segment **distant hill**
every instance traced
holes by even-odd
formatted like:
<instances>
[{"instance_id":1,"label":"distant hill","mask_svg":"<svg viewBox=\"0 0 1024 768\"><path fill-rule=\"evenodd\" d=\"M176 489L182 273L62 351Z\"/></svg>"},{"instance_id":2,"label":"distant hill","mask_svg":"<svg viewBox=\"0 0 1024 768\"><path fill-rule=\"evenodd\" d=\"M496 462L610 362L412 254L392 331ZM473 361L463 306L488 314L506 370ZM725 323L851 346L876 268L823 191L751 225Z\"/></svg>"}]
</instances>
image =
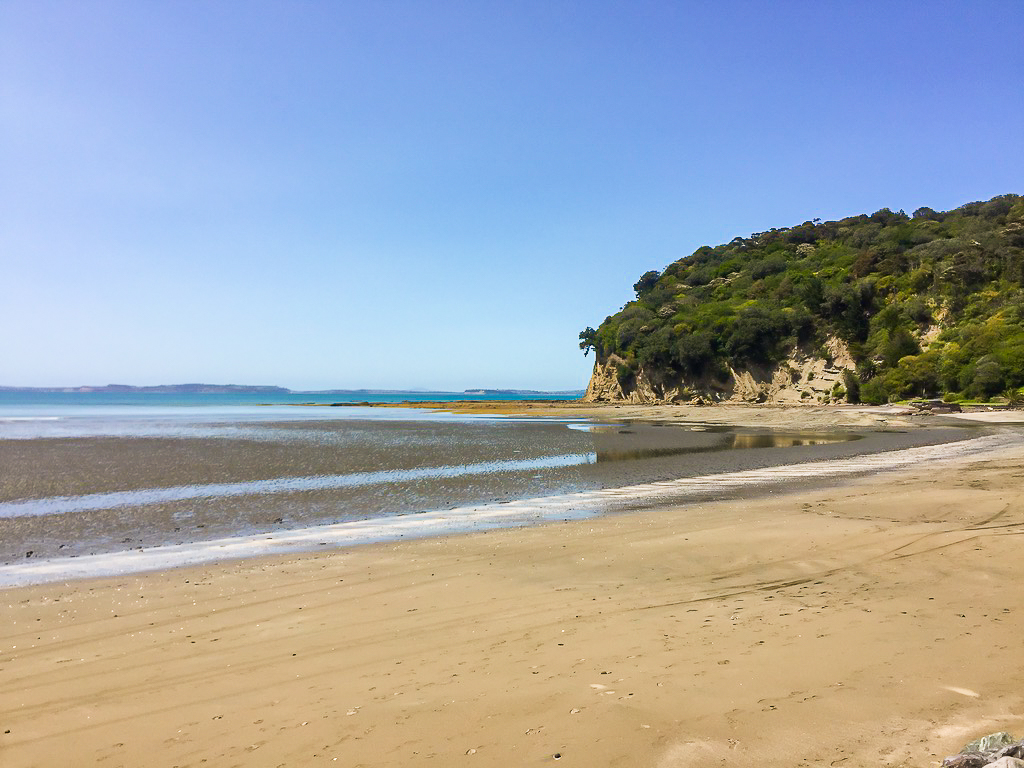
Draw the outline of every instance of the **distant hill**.
<instances>
[{"instance_id":1,"label":"distant hill","mask_svg":"<svg viewBox=\"0 0 1024 768\"><path fill-rule=\"evenodd\" d=\"M99 386L51 387L0 387L0 391L31 392L95 392L118 393L151 393L196 394L250 393L259 394L289 394L290 390L283 387L255 385L220 385L195 383L187 384L144 386L137 386L118 384L111 384Z\"/></svg>"},{"instance_id":2,"label":"distant hill","mask_svg":"<svg viewBox=\"0 0 1024 768\"><path fill-rule=\"evenodd\" d=\"M97 386L51 387L18 387L0 386L0 391L21 392L69 393L76 392L125 393L214 394L237 393L256 394L335 395L395 395L418 394L456 394L447 392L433 392L425 390L345 389L336 389L309 391L297 391L277 386L255 385L235 385L197 384L186 384L143 386L112 384ZM468 390L461 394L474 395L523 395L582 396L583 390L556 391L552 392L531 390L478 389Z\"/></svg>"},{"instance_id":3,"label":"distant hill","mask_svg":"<svg viewBox=\"0 0 1024 768\"><path fill-rule=\"evenodd\" d=\"M660 271L646 272L634 286L637 298L599 324L580 333L580 349L596 352L595 369L585 399L634 401L749 400L784 402L887 401L891 399L941 395L950 398L1020 398L1024 379L1024 198L1010 194L943 212L921 207L911 215L886 209L837 221L815 221L737 238L724 245L702 247Z\"/></svg>"}]
</instances>

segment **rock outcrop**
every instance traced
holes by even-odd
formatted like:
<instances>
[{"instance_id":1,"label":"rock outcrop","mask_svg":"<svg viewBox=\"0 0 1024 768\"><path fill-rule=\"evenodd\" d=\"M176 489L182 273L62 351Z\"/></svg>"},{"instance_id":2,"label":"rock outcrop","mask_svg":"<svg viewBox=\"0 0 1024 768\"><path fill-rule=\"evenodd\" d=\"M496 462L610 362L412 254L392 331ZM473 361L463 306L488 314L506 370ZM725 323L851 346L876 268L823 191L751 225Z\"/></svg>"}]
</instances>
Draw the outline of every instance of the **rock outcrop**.
<instances>
[{"instance_id":1,"label":"rock outcrop","mask_svg":"<svg viewBox=\"0 0 1024 768\"><path fill-rule=\"evenodd\" d=\"M626 361L613 354L606 359L597 361L584 397L584 402L663 403L694 403L745 402L818 405L824 403L845 401L844 372L855 370L855 363L845 344L837 338L830 337L822 350L795 348L787 358L775 367L729 368L723 376L685 377L662 371L650 371L641 367L635 372L627 366Z\"/></svg>"},{"instance_id":2,"label":"rock outcrop","mask_svg":"<svg viewBox=\"0 0 1024 768\"><path fill-rule=\"evenodd\" d=\"M1024 741L1016 741L1007 732L998 732L984 737L966 745L959 754L945 758L942 763L943 768L1024 768Z\"/></svg>"}]
</instances>

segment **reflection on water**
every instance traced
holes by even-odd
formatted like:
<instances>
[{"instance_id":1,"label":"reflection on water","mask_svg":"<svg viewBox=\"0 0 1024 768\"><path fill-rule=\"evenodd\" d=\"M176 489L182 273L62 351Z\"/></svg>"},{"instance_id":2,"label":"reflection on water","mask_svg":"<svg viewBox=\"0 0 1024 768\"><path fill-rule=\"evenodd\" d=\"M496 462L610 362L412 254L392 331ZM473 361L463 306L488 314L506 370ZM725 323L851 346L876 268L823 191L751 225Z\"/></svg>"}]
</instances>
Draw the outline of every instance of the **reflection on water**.
<instances>
[{"instance_id":1,"label":"reflection on water","mask_svg":"<svg viewBox=\"0 0 1024 768\"><path fill-rule=\"evenodd\" d=\"M665 441L671 444L653 444L649 437L642 441L633 441L619 436L636 434L632 430L614 429L594 431L595 447L598 462L636 460L721 451L766 448L780 448L823 445L850 441L860 439L861 435L849 433L835 433L729 432L730 428L691 428L690 432L676 431Z\"/></svg>"},{"instance_id":2,"label":"reflection on water","mask_svg":"<svg viewBox=\"0 0 1024 768\"><path fill-rule=\"evenodd\" d=\"M846 434L826 434L804 433L789 434L783 433L773 433L771 434L737 434L732 436L732 448L761 448L807 446L819 445L849 441L859 439L860 435Z\"/></svg>"}]
</instances>

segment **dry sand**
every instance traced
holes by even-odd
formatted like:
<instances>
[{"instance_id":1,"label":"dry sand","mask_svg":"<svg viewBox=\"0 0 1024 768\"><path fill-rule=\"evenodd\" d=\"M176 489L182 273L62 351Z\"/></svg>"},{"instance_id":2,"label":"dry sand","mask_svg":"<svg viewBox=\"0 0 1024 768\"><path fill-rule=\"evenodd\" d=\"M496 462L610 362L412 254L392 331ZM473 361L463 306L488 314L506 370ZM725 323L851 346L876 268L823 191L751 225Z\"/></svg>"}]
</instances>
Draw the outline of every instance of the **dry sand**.
<instances>
[{"instance_id":1,"label":"dry sand","mask_svg":"<svg viewBox=\"0 0 1024 768\"><path fill-rule=\"evenodd\" d=\"M359 549L331 554L255 560L98 581L0 591L0 766L460 766L576 765L581 766L928 766L980 734L1002 729L1024 735L1024 693L1022 689L1024 456L1010 455L987 461L887 474L826 490Z\"/></svg>"}]
</instances>

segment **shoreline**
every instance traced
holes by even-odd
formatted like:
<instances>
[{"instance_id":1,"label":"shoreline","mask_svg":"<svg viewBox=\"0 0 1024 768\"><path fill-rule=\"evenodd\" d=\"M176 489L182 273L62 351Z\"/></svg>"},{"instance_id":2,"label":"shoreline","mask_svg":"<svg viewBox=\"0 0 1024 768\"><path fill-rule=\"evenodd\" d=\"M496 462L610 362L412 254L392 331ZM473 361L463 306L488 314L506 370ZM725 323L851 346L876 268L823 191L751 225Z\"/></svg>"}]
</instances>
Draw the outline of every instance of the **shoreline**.
<instances>
[{"instance_id":1,"label":"shoreline","mask_svg":"<svg viewBox=\"0 0 1024 768\"><path fill-rule=\"evenodd\" d=\"M922 465L807 491L655 509L541 526L377 545L333 553L262 558L99 580L2 590L0 643L7 704L0 744L7 766L61 763L72 750L84 762L114 765L165 764L342 765L524 764L611 765L687 768L696 765L791 766L795 764L928 765L984 732L1024 728L1024 699L1017 683L1024 610L1018 607L1024 564L1018 553L1024 518L1019 481L1024 458L1017 447L992 458Z\"/></svg>"},{"instance_id":2,"label":"shoreline","mask_svg":"<svg viewBox=\"0 0 1024 768\"><path fill-rule=\"evenodd\" d=\"M949 418L984 423L1024 424L1024 410L1007 406L969 406L961 413L934 414L904 405L871 406L862 404L824 405L732 403L728 402L709 405L671 404L640 404L625 402L586 402L582 400L554 400L539 400L356 402L333 402L325 407L412 408L471 415L524 416L550 418L631 419L669 423L699 422L740 426L785 427L800 424L816 427L862 427L875 425L928 426L949 424ZM314 407L324 404L302 403L295 406Z\"/></svg>"},{"instance_id":3,"label":"shoreline","mask_svg":"<svg viewBox=\"0 0 1024 768\"><path fill-rule=\"evenodd\" d=\"M476 500L448 495L446 504L396 513L343 520L288 520L279 516L295 496L339 499L367 493L366 483L403 477L429 477L444 469L444 488L453 493L462 470L491 469L491 464L283 478L202 485L183 485L121 492L101 486L91 493L0 502L1 526L8 537L6 562L0 562L0 587L119 575L283 552L312 552L324 547L356 547L383 541L432 537L616 514L623 510L788 491L794 488L877 471L890 471L917 461L934 461L982 452L1014 438L949 430L916 429L897 435L862 429L851 439L813 444L824 436L800 432L799 437L815 439L810 445L787 447L715 451L722 432L667 430L633 424L629 429L600 435L586 457L572 455L570 490L559 490L516 496L500 491L502 480L489 480L498 498ZM121 541L121 533L85 546L78 529L84 519L94 532L105 519L117 525L123 518L148 528L148 541L133 531ZM200 509L222 510L245 507L270 524L244 526L233 516L195 518ZM105 464L129 450L132 459L142 451L138 442L115 438L99 455ZM180 532L180 522L167 512L185 508L199 530ZM89 442L72 443L78 464L84 468ZM208 442L182 442L193 450L206 449ZM658 458L632 460L640 448ZM254 451L243 443L231 453ZM139 481L145 468L137 464L134 473ZM756 442L762 432L745 437ZM734 440L745 440L742 429ZM163 462L152 468L164 472ZM531 459L517 464L536 465Z\"/></svg>"},{"instance_id":4,"label":"shoreline","mask_svg":"<svg viewBox=\"0 0 1024 768\"><path fill-rule=\"evenodd\" d=\"M829 482L875 473L889 473L922 461L945 463L966 456L977 458L1021 443L996 435L954 442L870 453L852 458L779 465L761 469L703 475L643 484L470 506L446 510L305 527L277 532L264 532L179 544L110 552L106 554L33 560L29 563L0 565L0 588L73 580L124 576L135 573L257 557L261 555L293 552L309 554L321 546L348 549L382 542L470 534L485 530L540 525L613 515L628 510L668 505L679 506L751 492L755 498L777 491L792 492L792 486L827 477Z\"/></svg>"}]
</instances>

